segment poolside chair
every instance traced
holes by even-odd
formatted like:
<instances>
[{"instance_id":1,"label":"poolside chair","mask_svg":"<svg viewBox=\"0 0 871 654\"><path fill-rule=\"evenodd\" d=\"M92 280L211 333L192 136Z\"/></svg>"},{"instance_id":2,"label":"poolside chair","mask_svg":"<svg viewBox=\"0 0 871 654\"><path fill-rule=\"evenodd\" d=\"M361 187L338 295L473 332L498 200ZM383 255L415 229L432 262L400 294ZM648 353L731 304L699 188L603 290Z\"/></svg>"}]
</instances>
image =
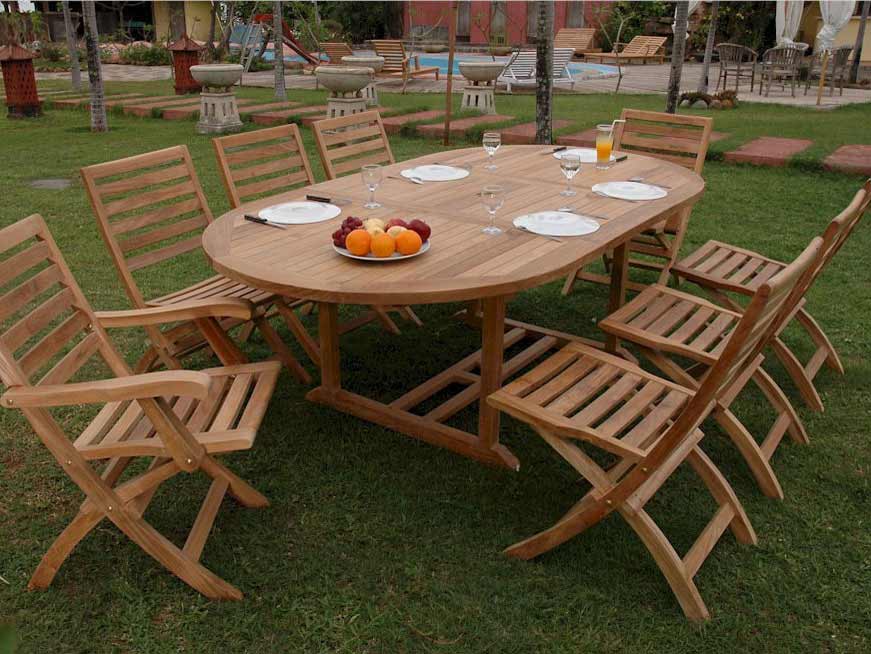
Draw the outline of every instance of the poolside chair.
<instances>
[{"instance_id":1,"label":"poolside chair","mask_svg":"<svg viewBox=\"0 0 871 654\"><path fill-rule=\"evenodd\" d=\"M596 28L564 28L560 29L554 38L554 48L573 48L575 56L583 56L588 53L596 53L601 52L601 48L594 48L593 43L596 33Z\"/></svg>"},{"instance_id":2,"label":"poolside chair","mask_svg":"<svg viewBox=\"0 0 871 654\"><path fill-rule=\"evenodd\" d=\"M625 109L621 113L622 123L617 124L613 140L613 149L658 158L683 166L701 175L705 163L713 122L712 118ZM678 256L687 228L692 206L675 213L632 239L629 244L629 252L643 257L630 258L629 265L635 268L660 272L659 283L667 283L671 268ZM577 278L610 285L610 277L579 270L568 276L563 288L563 295L570 293ZM643 290L647 285L629 281L628 287L635 290Z\"/></svg>"},{"instance_id":3,"label":"poolside chair","mask_svg":"<svg viewBox=\"0 0 871 654\"><path fill-rule=\"evenodd\" d=\"M753 251L711 240L674 265L672 273L697 284L718 304L734 311L741 311L741 305L733 299L732 295L749 296L772 276L785 268L786 264ZM802 363L779 337L772 344L772 349L786 369L808 407L818 411L823 411L822 399L813 384L813 380L824 364L843 375L844 369L836 350L817 322L806 309L803 301L797 304L787 323L796 323L807 333L814 345L814 352L806 363ZM827 266L849 236L861 217L871 207L871 178L856 195L850 205L830 223L827 232L834 233L816 276Z\"/></svg>"},{"instance_id":4,"label":"poolside chair","mask_svg":"<svg viewBox=\"0 0 871 654\"><path fill-rule=\"evenodd\" d=\"M853 47L847 44L830 49L826 72L826 78L829 84L829 95L833 97L836 85L838 86L842 97L844 85L850 68L850 55ZM805 83L804 93L806 96L812 81L819 80L822 72L822 61L824 57L825 50L814 54L810 61L810 65Z\"/></svg>"},{"instance_id":5,"label":"poolside chair","mask_svg":"<svg viewBox=\"0 0 871 654\"><path fill-rule=\"evenodd\" d=\"M245 362L247 358L225 331L252 322L273 351L299 381L310 384L311 378L273 328L266 316L273 308L279 311L294 334L304 330L293 310L298 301L253 288L220 275L213 276L186 288L149 300L135 273L171 261L178 265L178 258L187 253L200 252L202 231L213 219L186 145L170 148L82 168L81 173L99 228L129 299L137 309L164 308L196 299L205 303L222 301L229 298L241 298L252 302L256 308L250 320L226 319L218 326L195 319L186 321L164 330L152 324L146 327L150 343L150 349L136 367L142 373L159 364L171 369L181 368L182 359L204 347L210 347L225 366Z\"/></svg>"},{"instance_id":6,"label":"poolside chair","mask_svg":"<svg viewBox=\"0 0 871 654\"><path fill-rule=\"evenodd\" d=\"M298 127L294 123L281 126L215 138L213 143L224 183L231 205L236 208L248 202L313 184L315 180ZM349 324L353 329L378 319L389 332L398 333L398 328L382 307L373 307L371 312L339 328L342 333L347 333ZM319 345L297 319L292 326L295 337L311 359L319 365L320 359ZM311 304L299 302L293 305L304 305L303 312L311 308Z\"/></svg>"},{"instance_id":7,"label":"poolside chair","mask_svg":"<svg viewBox=\"0 0 871 654\"><path fill-rule=\"evenodd\" d=\"M512 85L534 85L536 81L536 68L537 56L536 51L517 51L509 61L504 70L497 79L497 83L501 82L506 85L506 92L511 93ZM573 48L554 48L552 74L554 84L567 83L574 89L575 82L568 65L573 57Z\"/></svg>"},{"instance_id":8,"label":"poolside chair","mask_svg":"<svg viewBox=\"0 0 871 654\"><path fill-rule=\"evenodd\" d=\"M349 45L343 42L323 42L319 44L320 53L328 56L329 60L328 64L342 64L342 56L351 56L354 54Z\"/></svg>"},{"instance_id":9,"label":"poolside chair","mask_svg":"<svg viewBox=\"0 0 871 654\"><path fill-rule=\"evenodd\" d=\"M801 59L807 46L794 43L775 47L765 51L759 64L759 75L760 83L759 92L761 96L765 87L765 97L769 96L772 82L779 81L785 92L787 80L791 83L791 89L792 97L795 97L795 88L799 80Z\"/></svg>"},{"instance_id":10,"label":"poolside chair","mask_svg":"<svg viewBox=\"0 0 871 654\"><path fill-rule=\"evenodd\" d=\"M644 65L649 60L657 61L662 64L665 58L665 45L668 37L648 36L636 36L628 43L615 43L613 52L607 53L590 53L585 55L585 60L589 61L622 63L631 63L640 60ZM618 50L622 45L622 50Z\"/></svg>"},{"instance_id":11,"label":"poolside chair","mask_svg":"<svg viewBox=\"0 0 871 654\"><path fill-rule=\"evenodd\" d=\"M752 94L755 84L756 63L758 58L758 53L750 48L743 45L730 43L721 43L716 46L719 62L718 79L716 89L719 90L720 86L725 90L728 85L728 79L730 75L735 79L735 91L737 91L742 79L750 81Z\"/></svg>"},{"instance_id":12,"label":"poolside chair","mask_svg":"<svg viewBox=\"0 0 871 654\"><path fill-rule=\"evenodd\" d=\"M201 564L201 555L224 497L229 493L241 505L252 508L268 507L268 500L217 460L214 455L251 449L275 386L281 364L274 361L197 371L172 370L134 375L107 335L106 328L157 324L194 319L211 322L225 315L250 320L255 309L251 303L241 298L225 298L212 302L193 300L166 307L95 313L73 277L41 215L33 215L0 231L0 288L7 287L0 304L0 381L5 387L0 403L6 409L19 409L62 470L87 496L72 521L47 551L30 580L29 589L46 589L78 543L106 519L174 575L209 598L241 600L243 593ZM142 517L160 485L179 474L202 472L212 481L183 546L179 548ZM83 431L71 440L64 428L74 423L68 414L86 404L104 405ZM103 378L93 381L77 381L86 370L90 379L98 367ZM67 406L63 415L56 416L50 409Z\"/></svg>"},{"instance_id":13,"label":"poolside chair","mask_svg":"<svg viewBox=\"0 0 871 654\"><path fill-rule=\"evenodd\" d=\"M385 63L379 75L401 77L403 82L402 91L404 93L407 85L408 79L434 73L437 81L439 77L439 66L420 67L419 55L407 55L401 40L372 39L371 42L376 54L385 58Z\"/></svg>"},{"instance_id":14,"label":"poolside chair","mask_svg":"<svg viewBox=\"0 0 871 654\"><path fill-rule=\"evenodd\" d=\"M342 175L357 172L365 165L372 164L388 165L396 163L383 124L380 114L377 109L345 116L317 121L311 124L317 146L327 179L335 179ZM410 306L396 307L372 306L373 310L387 331L397 334L401 332L388 315L388 311L395 311L408 320L419 326L424 325Z\"/></svg>"},{"instance_id":15,"label":"poolside chair","mask_svg":"<svg viewBox=\"0 0 871 654\"><path fill-rule=\"evenodd\" d=\"M717 361L722 351L723 341L741 318L744 308L733 302L728 309L698 297L659 285L652 285L599 324L608 333L638 345L650 361L677 383L695 388L706 370ZM783 493L769 463L784 433L788 431L796 442L807 443L807 436L794 410L780 388L757 364L750 364L744 372L747 379L751 375L777 413L777 419L761 444L757 443L729 411L728 403L723 401L714 416L740 449L765 494L771 497L782 498ZM802 309L807 292L828 262L853 230L871 201L871 179L846 209L833 219L823 234L821 256L796 288L764 344L773 348L776 354L787 349L779 337L788 322ZM680 358L694 363L688 368L679 365ZM730 401L738 395L734 393L725 399Z\"/></svg>"},{"instance_id":16,"label":"poolside chair","mask_svg":"<svg viewBox=\"0 0 871 654\"><path fill-rule=\"evenodd\" d=\"M487 398L490 404L528 425L593 487L553 526L507 548L507 555L531 560L576 536L617 511L636 532L663 573L686 616L693 621L709 619L709 613L693 579L727 528L743 543L756 544L756 536L739 500L722 474L702 450L702 422L746 382L743 371L756 363L768 334L797 285L818 258L822 244L818 237L795 261L757 290L743 316L724 342L721 354L695 389L687 388L656 376L626 360L578 342L572 343ZM682 558L645 508L682 463L688 463L705 484L717 511ZM671 512L686 510L684 506L677 506Z\"/></svg>"}]
</instances>

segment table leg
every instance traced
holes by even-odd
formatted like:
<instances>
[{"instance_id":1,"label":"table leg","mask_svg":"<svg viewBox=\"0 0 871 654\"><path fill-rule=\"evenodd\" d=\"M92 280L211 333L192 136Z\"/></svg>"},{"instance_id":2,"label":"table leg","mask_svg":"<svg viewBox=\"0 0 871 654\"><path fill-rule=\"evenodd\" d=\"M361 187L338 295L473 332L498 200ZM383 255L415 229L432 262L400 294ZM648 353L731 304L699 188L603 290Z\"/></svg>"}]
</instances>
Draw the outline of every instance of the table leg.
<instances>
[{"instance_id":1,"label":"table leg","mask_svg":"<svg viewBox=\"0 0 871 654\"><path fill-rule=\"evenodd\" d=\"M487 397L501 387L504 350L505 308L505 297L494 297L483 300L482 333L482 345L480 367L480 376L481 382L479 404L479 440L484 447L491 448L498 443L500 421L498 410L487 404Z\"/></svg>"},{"instance_id":2,"label":"table leg","mask_svg":"<svg viewBox=\"0 0 871 654\"><path fill-rule=\"evenodd\" d=\"M629 243L623 243L614 249L613 254L608 311L609 315L622 307L625 301L626 289L628 278L629 256ZM619 346L619 340L615 335L607 334L605 343L606 351L616 353Z\"/></svg>"},{"instance_id":3,"label":"table leg","mask_svg":"<svg viewBox=\"0 0 871 654\"><path fill-rule=\"evenodd\" d=\"M321 387L328 392L335 392L341 389L340 355L339 350L339 338L338 305L329 303L319 303L318 310L321 368Z\"/></svg>"}]
</instances>

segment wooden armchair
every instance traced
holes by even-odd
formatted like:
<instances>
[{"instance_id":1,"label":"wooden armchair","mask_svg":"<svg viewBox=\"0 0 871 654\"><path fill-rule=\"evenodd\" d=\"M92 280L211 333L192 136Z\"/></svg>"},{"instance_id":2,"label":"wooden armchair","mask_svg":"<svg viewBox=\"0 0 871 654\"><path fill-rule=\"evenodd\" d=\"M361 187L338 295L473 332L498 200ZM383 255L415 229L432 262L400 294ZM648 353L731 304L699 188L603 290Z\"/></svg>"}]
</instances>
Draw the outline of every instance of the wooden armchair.
<instances>
[{"instance_id":1,"label":"wooden armchair","mask_svg":"<svg viewBox=\"0 0 871 654\"><path fill-rule=\"evenodd\" d=\"M217 302L234 297L251 301L257 309L248 321L254 325L277 356L300 381L310 384L311 378L276 332L265 316L273 306L280 312L291 330L305 346L305 330L292 308L295 302L233 281L218 274L190 287L150 300L134 276L135 272L201 249L201 232L213 219L186 147L176 146L162 150L83 168L81 174L102 235L130 300L136 308L166 307L193 300L208 300ZM137 366L137 371L146 371L158 364L171 368L181 368L181 359L204 346L210 346L224 365L232 365L246 362L246 357L225 331L241 324L238 319L221 320L219 327L194 319L165 329L152 325L147 326L151 349ZM317 352L308 352L317 364Z\"/></svg>"},{"instance_id":2,"label":"wooden armchair","mask_svg":"<svg viewBox=\"0 0 871 654\"><path fill-rule=\"evenodd\" d=\"M709 241L674 265L673 274L698 284L717 304L733 311L743 311L742 306L733 296L750 296L765 282L786 267L784 263L753 251L717 241ZM844 369L836 350L813 316L808 312L802 299L796 302L782 328L793 322L801 327L813 342L814 352L806 363L802 363L780 338L774 339L770 346L784 366L809 407L818 411L823 411L822 400L812 381L824 365L843 375ZM871 178L842 212L832 220L823 236L827 245L820 266L808 282L808 287L831 261L855 228L861 218L871 206Z\"/></svg>"},{"instance_id":3,"label":"wooden armchair","mask_svg":"<svg viewBox=\"0 0 871 654\"><path fill-rule=\"evenodd\" d=\"M421 67L418 55L407 55L401 40L381 40L375 39L371 41L376 55L384 57L385 63L379 74L388 76L401 77L403 82L402 91L404 93L407 85L408 79L434 73L438 81L440 69L436 66Z\"/></svg>"},{"instance_id":4,"label":"wooden armchair","mask_svg":"<svg viewBox=\"0 0 871 654\"><path fill-rule=\"evenodd\" d=\"M721 43L716 46L719 62L717 89L721 87L725 90L728 85L728 79L730 75L735 79L735 91L737 91L742 79L749 79L751 84L751 94L755 85L755 76L758 53L750 48L743 45L730 43Z\"/></svg>"},{"instance_id":5,"label":"wooden armchair","mask_svg":"<svg viewBox=\"0 0 871 654\"><path fill-rule=\"evenodd\" d=\"M780 81L783 91L788 80L791 84L792 97L795 97L795 88L799 80L800 64L804 49L794 44L788 44L769 49L763 55L759 64L760 87L758 94L762 95L763 87L765 87L765 96L768 97L772 82Z\"/></svg>"},{"instance_id":6,"label":"wooden armchair","mask_svg":"<svg viewBox=\"0 0 871 654\"><path fill-rule=\"evenodd\" d=\"M826 78L829 83L829 95L833 97L836 85L840 90L840 95L843 96L844 84L847 78L850 66L850 55L853 47L849 45L844 45L832 48L829 52L829 57L826 68ZM825 54L825 50L814 54L810 60L810 64L805 82L804 95L807 95L809 87L814 80L819 80L822 73L822 64Z\"/></svg>"},{"instance_id":7,"label":"wooden armchair","mask_svg":"<svg viewBox=\"0 0 871 654\"><path fill-rule=\"evenodd\" d=\"M241 599L243 593L202 565L201 555L224 496L228 493L245 507L267 507L267 499L213 457L217 454L251 448L275 386L281 363L267 362L194 372L173 370L133 375L107 335L105 329L195 319L212 321L223 315L249 320L255 307L244 299L226 299L219 302L184 302L174 306L95 314L69 270L42 218L36 214L0 231L0 381L5 387L0 406L20 410L61 468L86 496L75 518L50 547L30 580L30 589L46 588L77 544L106 518L164 567L204 595L216 599ZM181 473L202 472L213 481L185 543L179 548L142 518L160 484ZM100 403L104 407L72 442L50 408ZM70 381L98 363L109 370L107 378L96 381ZM148 466L130 465L147 458ZM93 465L104 464L98 473Z\"/></svg>"},{"instance_id":8,"label":"wooden armchair","mask_svg":"<svg viewBox=\"0 0 871 654\"><path fill-rule=\"evenodd\" d=\"M624 109L621 114L622 123L618 123L613 138L613 149L661 159L689 168L698 174L702 173L710 141L713 119L703 117L670 114L630 109ZM629 245L629 252L646 258L630 258L629 266L660 272L659 283L667 283L671 267L675 263L685 236L692 207L679 211L650 229L632 239ZM611 283L608 277L585 272L580 269L567 278L562 291L565 296L571 291L577 278L599 283ZM628 287L637 290L642 290L645 285L630 281Z\"/></svg>"},{"instance_id":9,"label":"wooden armchair","mask_svg":"<svg viewBox=\"0 0 871 654\"><path fill-rule=\"evenodd\" d=\"M742 384L745 367L759 357L766 338L796 286L818 258L823 243L818 239L794 262L758 289L741 319L724 344L721 355L694 390L657 377L627 361L579 343L570 344L487 399L493 406L528 424L593 487L551 527L506 549L507 555L530 560L572 538L617 511L636 532L659 566L688 619L704 620L710 616L693 579L721 537L729 528L741 543L756 543L756 536L737 497L719 470L701 449L703 421ZM716 505L716 512L682 558L644 507L682 463L689 463L705 485ZM587 453L590 448L597 450L595 459Z\"/></svg>"}]
</instances>

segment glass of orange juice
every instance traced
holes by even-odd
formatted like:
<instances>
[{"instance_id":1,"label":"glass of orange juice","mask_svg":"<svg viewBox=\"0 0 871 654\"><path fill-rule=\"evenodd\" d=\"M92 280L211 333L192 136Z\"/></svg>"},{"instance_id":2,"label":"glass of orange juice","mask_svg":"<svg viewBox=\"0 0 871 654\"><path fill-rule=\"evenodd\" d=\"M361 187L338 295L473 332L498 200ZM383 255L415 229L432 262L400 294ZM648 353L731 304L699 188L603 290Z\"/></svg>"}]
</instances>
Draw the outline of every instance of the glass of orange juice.
<instances>
[{"instance_id":1,"label":"glass of orange juice","mask_svg":"<svg viewBox=\"0 0 871 654\"><path fill-rule=\"evenodd\" d=\"M596 126L596 151L597 155L596 168L599 170L604 170L610 168L612 148L612 124L601 124Z\"/></svg>"}]
</instances>

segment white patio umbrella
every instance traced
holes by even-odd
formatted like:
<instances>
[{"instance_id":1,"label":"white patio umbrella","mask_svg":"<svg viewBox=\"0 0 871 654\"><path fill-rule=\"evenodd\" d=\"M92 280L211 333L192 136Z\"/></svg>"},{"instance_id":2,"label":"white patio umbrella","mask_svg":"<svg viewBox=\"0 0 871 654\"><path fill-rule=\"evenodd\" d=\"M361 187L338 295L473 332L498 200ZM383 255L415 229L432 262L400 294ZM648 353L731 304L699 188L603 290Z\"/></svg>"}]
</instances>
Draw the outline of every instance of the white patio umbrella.
<instances>
[{"instance_id":1,"label":"white patio umbrella","mask_svg":"<svg viewBox=\"0 0 871 654\"><path fill-rule=\"evenodd\" d=\"M829 54L835 38L840 31L849 21L855 10L855 0L819 0L823 25L816 37L815 50L823 53L819 86L816 105L820 105L825 81L825 76L828 63Z\"/></svg>"},{"instance_id":2,"label":"white patio umbrella","mask_svg":"<svg viewBox=\"0 0 871 654\"><path fill-rule=\"evenodd\" d=\"M804 4L802 0L777 0L776 7L776 29L777 45L788 44L793 43L798 31L801 19Z\"/></svg>"}]
</instances>

